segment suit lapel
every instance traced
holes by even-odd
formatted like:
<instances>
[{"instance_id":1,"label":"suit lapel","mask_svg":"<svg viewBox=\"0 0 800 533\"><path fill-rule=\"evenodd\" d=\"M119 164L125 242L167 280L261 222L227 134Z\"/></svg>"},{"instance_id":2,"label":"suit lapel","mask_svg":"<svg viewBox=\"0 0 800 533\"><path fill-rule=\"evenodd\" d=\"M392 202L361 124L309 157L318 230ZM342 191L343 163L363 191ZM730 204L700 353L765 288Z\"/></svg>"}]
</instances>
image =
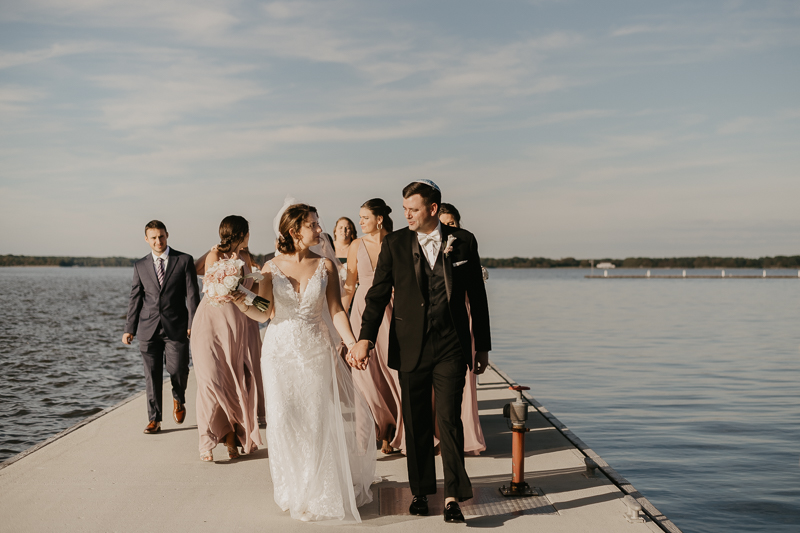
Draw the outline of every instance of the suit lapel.
<instances>
[{"instance_id":1,"label":"suit lapel","mask_svg":"<svg viewBox=\"0 0 800 533\"><path fill-rule=\"evenodd\" d=\"M422 294L422 284L421 280L422 276L421 256L422 254L417 237L416 232L409 229L410 239L410 245L413 261L416 278L420 294Z\"/></svg>"},{"instance_id":2,"label":"suit lapel","mask_svg":"<svg viewBox=\"0 0 800 533\"><path fill-rule=\"evenodd\" d=\"M450 255L445 256L444 252L450 231L449 226L443 224L441 225L442 231L442 242L440 248L442 256L443 267L445 282L447 297L449 303L452 292L452 259Z\"/></svg>"},{"instance_id":3,"label":"suit lapel","mask_svg":"<svg viewBox=\"0 0 800 533\"><path fill-rule=\"evenodd\" d=\"M145 275L147 275L151 283L157 288L159 287L155 264L152 254L149 254L143 258L144 262L144 267Z\"/></svg>"}]
</instances>

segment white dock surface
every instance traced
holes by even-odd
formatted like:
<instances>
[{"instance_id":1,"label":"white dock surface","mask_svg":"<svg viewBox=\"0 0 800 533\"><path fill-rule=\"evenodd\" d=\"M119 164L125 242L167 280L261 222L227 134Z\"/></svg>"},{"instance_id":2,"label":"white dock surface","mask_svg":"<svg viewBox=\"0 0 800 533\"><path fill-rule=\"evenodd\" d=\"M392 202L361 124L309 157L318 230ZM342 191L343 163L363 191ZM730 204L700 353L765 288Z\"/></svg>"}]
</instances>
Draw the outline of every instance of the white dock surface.
<instances>
[{"instance_id":1,"label":"white dock surface","mask_svg":"<svg viewBox=\"0 0 800 533\"><path fill-rule=\"evenodd\" d=\"M680 531L609 467L605 469L618 485L601 474L596 480L583 476L585 453L607 466L544 409L531 409L526 438L526 482L543 490L544 498L503 499L497 488L511 481L511 434L502 415L502 406L515 398L503 373L491 367L481 378L478 395L481 419L488 449L480 456L465 459L477 497L461 505L468 524L445 524L441 516L441 493L430 498L432 514L426 518L406 515L410 499L404 455L385 456L378 452L378 473L385 481L373 486L374 501L361 509L362 524L336 522L304 523L292 519L274 503L267 448L229 462L224 445L214 449L215 463L200 462L194 407L195 381L190 375L186 421L179 427L171 418L172 401L168 383L164 388L165 419L161 433L152 436L141 433L147 422L144 394L122 403L0 465L0 532L90 531L131 532L147 531L200 532L308 531L321 527L336 527L340 531L373 529L389 532L449 531L467 527L500 528L507 532L622 533ZM617 485L635 496L661 522L629 523L625 517L624 495ZM441 461L436 464L441 482Z\"/></svg>"}]
</instances>

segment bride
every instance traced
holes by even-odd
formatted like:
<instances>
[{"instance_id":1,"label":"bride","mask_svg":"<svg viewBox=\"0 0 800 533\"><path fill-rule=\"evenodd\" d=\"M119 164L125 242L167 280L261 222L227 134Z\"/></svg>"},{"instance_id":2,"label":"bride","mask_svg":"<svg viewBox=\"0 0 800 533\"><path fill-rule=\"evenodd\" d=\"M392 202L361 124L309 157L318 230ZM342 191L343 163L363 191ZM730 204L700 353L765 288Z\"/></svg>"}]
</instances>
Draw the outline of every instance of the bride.
<instances>
[{"instance_id":1,"label":"bride","mask_svg":"<svg viewBox=\"0 0 800 533\"><path fill-rule=\"evenodd\" d=\"M280 217L278 247L279 254L262 269L265 278L260 284L260 295L270 301L275 313L264 338L262 353L262 369L267 409L267 441L275 501L284 511L288 509L293 518L306 521L332 519L361 521L357 507L373 501L370 486L375 479L376 449L374 422L365 401L355 390L349 368L339 356L324 318L325 302L334 327L349 348L356 342L341 302L337 264L310 251L310 247L320 244L321 229L316 208L303 204L295 204L287 207ZM250 318L263 322L269 318L272 308L263 312L248 304L241 294L236 300L236 306Z\"/></svg>"}]
</instances>

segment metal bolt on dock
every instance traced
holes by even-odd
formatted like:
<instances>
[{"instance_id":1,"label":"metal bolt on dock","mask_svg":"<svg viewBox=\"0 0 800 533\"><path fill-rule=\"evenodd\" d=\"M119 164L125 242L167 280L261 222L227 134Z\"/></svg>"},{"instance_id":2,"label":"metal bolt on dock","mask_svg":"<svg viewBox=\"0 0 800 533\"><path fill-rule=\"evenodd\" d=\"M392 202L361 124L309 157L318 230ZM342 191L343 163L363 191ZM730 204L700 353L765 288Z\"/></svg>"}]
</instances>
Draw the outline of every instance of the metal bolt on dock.
<instances>
[{"instance_id":1,"label":"metal bolt on dock","mask_svg":"<svg viewBox=\"0 0 800 533\"><path fill-rule=\"evenodd\" d=\"M583 475L588 478L597 478L597 470L599 466L594 459L585 456L584 461L586 469Z\"/></svg>"},{"instance_id":2,"label":"metal bolt on dock","mask_svg":"<svg viewBox=\"0 0 800 533\"><path fill-rule=\"evenodd\" d=\"M623 499L623 501L627 507L627 510L625 514L626 519L630 523L641 523L646 521L641 515L642 508L641 504L637 501L630 495L626 495Z\"/></svg>"}]
</instances>

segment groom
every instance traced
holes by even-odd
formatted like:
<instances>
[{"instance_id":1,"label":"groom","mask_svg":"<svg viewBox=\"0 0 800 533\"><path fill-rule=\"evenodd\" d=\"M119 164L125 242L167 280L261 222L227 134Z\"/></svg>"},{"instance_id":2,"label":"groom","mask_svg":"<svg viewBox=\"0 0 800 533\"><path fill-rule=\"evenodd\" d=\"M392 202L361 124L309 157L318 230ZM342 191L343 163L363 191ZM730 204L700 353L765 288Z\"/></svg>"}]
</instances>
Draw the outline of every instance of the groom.
<instances>
[{"instance_id":1,"label":"groom","mask_svg":"<svg viewBox=\"0 0 800 533\"><path fill-rule=\"evenodd\" d=\"M367 294L359 340L350 353L353 366L364 369L369 359L369 350L374 345L386 306L395 292L389 346L388 365L399 372L407 449L407 466L413 499L410 509L411 514L428 515L427 495L436 493L434 434L431 400L433 388L444 472L445 522L464 522L458 503L474 496L464 465L464 437L461 419L461 404L467 368L472 366L471 315L476 353L474 373L481 374L488 364L488 352L491 348L488 306L476 240L469 231L440 224L438 217L442 191L431 180L418 180L403 189L403 208L409 226L385 237L376 266L373 284ZM468 296L470 311L465 305Z\"/></svg>"},{"instance_id":2,"label":"groom","mask_svg":"<svg viewBox=\"0 0 800 533\"><path fill-rule=\"evenodd\" d=\"M156 219L145 225L145 238L152 252L135 263L127 320L122 342L129 345L138 333L145 374L149 422L144 431L145 434L154 434L161 430L163 373L164 359L171 380L174 403L173 416L176 423L181 424L185 418L185 394L189 372L189 338L192 319L200 300L198 291L197 276L192 256L170 248L167 244L168 233L164 224Z\"/></svg>"}]
</instances>

